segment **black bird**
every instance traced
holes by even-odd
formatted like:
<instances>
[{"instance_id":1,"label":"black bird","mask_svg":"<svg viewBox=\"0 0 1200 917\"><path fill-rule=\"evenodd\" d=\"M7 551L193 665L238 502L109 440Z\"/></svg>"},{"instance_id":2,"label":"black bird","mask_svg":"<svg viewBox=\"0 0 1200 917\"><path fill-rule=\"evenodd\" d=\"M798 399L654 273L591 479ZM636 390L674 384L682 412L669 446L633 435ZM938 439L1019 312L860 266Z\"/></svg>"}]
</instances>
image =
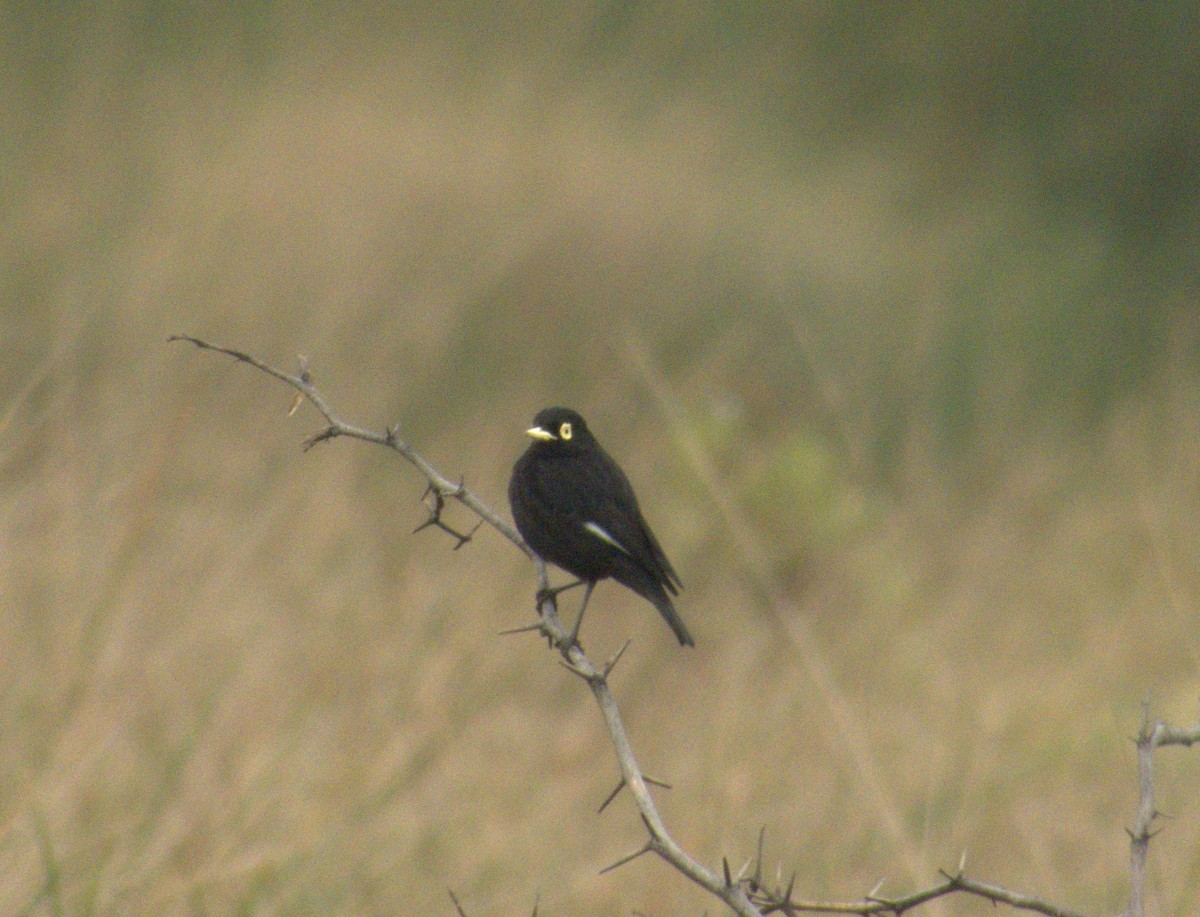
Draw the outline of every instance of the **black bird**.
<instances>
[{"instance_id":1,"label":"black bird","mask_svg":"<svg viewBox=\"0 0 1200 917\"><path fill-rule=\"evenodd\" d=\"M598 581L610 577L653 603L683 646L695 643L670 599L683 586L640 511L635 494L624 472L596 441L578 412L558 406L539 411L527 433L535 440L515 464L509 485L509 498L516 526L528 544L541 558L578 577L579 582L554 590L555 594L580 583L587 585L573 637L577 634L590 594Z\"/></svg>"}]
</instances>

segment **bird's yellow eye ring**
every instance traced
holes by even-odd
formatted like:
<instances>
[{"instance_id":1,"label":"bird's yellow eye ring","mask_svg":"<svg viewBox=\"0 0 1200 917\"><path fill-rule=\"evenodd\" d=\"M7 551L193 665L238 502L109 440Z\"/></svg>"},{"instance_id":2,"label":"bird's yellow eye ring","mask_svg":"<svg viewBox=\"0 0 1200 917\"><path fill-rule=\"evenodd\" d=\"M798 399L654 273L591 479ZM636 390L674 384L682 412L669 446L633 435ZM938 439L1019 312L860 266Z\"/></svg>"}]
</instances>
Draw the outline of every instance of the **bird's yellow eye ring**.
<instances>
[{"instance_id":1,"label":"bird's yellow eye ring","mask_svg":"<svg viewBox=\"0 0 1200 917\"><path fill-rule=\"evenodd\" d=\"M560 425L559 431L559 438L562 440L570 440L573 434L572 425L570 422L565 422Z\"/></svg>"}]
</instances>

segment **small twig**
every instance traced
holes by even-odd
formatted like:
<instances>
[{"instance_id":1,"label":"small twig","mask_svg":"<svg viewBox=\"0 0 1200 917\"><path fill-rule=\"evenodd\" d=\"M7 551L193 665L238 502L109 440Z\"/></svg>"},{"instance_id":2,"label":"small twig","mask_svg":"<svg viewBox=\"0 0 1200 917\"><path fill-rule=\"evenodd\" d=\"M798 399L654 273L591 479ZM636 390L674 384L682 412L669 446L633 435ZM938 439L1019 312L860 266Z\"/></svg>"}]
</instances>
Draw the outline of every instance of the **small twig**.
<instances>
[{"instance_id":1,"label":"small twig","mask_svg":"<svg viewBox=\"0 0 1200 917\"><path fill-rule=\"evenodd\" d=\"M327 422L326 428L305 440L306 449L325 441L344 436L378 444L397 452L417 468L435 493L454 499L465 506L530 557L535 557L515 527L467 488L444 477L408 443L400 437L397 428L393 427L382 433L350 424L342 420L314 384L307 367L302 360L299 374L292 374L279 370L244 352L218 345L188 335L172 335L167 340L188 342L199 348L224 354L249 365L287 384L312 404Z\"/></svg>"},{"instance_id":2,"label":"small twig","mask_svg":"<svg viewBox=\"0 0 1200 917\"><path fill-rule=\"evenodd\" d=\"M430 483L427 488L422 500L432 497L432 505L424 503L429 514L427 518L414 529L412 533L416 534L429 527L436 527L450 535L457 542L452 550L456 551L471 540L475 533L483 523L483 518L479 519L475 526L467 533L461 533L444 522L441 517L445 506L445 495ZM462 489L461 481L457 488Z\"/></svg>"}]
</instances>

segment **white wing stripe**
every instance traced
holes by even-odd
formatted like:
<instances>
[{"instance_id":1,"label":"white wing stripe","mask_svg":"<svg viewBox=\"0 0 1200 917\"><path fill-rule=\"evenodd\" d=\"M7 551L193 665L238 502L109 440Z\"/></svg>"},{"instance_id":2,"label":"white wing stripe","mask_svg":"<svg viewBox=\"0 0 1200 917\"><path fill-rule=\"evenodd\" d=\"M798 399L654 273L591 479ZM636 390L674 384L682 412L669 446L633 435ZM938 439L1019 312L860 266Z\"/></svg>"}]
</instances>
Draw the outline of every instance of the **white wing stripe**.
<instances>
[{"instance_id":1,"label":"white wing stripe","mask_svg":"<svg viewBox=\"0 0 1200 917\"><path fill-rule=\"evenodd\" d=\"M599 525L591 520L583 524L583 528L604 542L626 554L632 556L628 550L608 532Z\"/></svg>"}]
</instances>

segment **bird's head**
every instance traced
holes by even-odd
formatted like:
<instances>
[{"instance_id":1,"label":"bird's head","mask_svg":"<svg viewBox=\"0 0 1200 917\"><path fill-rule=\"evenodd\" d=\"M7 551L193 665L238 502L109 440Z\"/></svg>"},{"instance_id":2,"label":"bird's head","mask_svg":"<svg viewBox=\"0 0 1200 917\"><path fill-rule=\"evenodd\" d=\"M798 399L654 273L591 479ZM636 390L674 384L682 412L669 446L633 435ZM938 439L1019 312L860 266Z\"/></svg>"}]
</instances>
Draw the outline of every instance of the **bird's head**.
<instances>
[{"instance_id":1,"label":"bird's head","mask_svg":"<svg viewBox=\"0 0 1200 917\"><path fill-rule=\"evenodd\" d=\"M534 417L534 425L524 432L538 442L556 448L571 448L588 442L591 435L582 417L575 411L562 407L551 407L541 411Z\"/></svg>"}]
</instances>

